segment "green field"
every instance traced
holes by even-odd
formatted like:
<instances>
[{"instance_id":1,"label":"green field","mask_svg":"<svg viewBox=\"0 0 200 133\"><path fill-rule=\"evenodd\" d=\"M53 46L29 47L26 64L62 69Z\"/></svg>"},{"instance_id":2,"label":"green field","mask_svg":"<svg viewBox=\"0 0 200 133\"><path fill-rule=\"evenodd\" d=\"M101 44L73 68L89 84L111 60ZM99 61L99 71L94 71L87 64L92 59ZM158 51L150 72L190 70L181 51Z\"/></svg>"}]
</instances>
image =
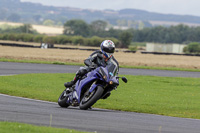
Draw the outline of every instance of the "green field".
<instances>
[{"instance_id":1,"label":"green field","mask_svg":"<svg viewBox=\"0 0 200 133\"><path fill-rule=\"evenodd\" d=\"M111 95L108 99L104 100L100 100L96 103L94 107L109 109L125 111L131 111L135 112L156 114L170 116L192 118L200 119L200 99L199 101L200 93L200 78L187 78L167 77L145 76L135 76L125 75L129 80L127 84L120 81L120 85L116 91L112 91ZM64 82L71 81L75 74L19 74L21 75L7 76L0 76L0 93L30 98L51 101L56 102L60 94L64 89Z\"/></svg>"},{"instance_id":2,"label":"green field","mask_svg":"<svg viewBox=\"0 0 200 133\"><path fill-rule=\"evenodd\" d=\"M85 132L84 132L73 130L68 129L56 128L51 127L37 126L32 125L28 124L19 123L11 122L0 122L0 133L87 133Z\"/></svg>"}]
</instances>

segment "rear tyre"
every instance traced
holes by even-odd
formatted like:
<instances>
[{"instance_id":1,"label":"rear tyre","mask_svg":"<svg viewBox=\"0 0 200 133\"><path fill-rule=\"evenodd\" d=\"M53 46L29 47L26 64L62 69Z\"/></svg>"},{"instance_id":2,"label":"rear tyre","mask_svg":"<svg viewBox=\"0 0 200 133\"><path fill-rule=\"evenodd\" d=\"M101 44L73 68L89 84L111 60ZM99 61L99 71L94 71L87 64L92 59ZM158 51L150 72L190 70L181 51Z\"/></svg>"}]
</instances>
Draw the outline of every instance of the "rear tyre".
<instances>
[{"instance_id":1,"label":"rear tyre","mask_svg":"<svg viewBox=\"0 0 200 133\"><path fill-rule=\"evenodd\" d=\"M68 95L66 94L68 94L65 89L60 96L58 100L58 104L60 107L64 107L67 108L69 106L71 105L67 103Z\"/></svg>"},{"instance_id":2,"label":"rear tyre","mask_svg":"<svg viewBox=\"0 0 200 133\"><path fill-rule=\"evenodd\" d=\"M100 98L102 95L104 90L103 87L99 86L97 86L97 88L92 92L88 95L89 94L85 94L80 103L79 108L83 110L87 110L89 108L94 104L95 104L98 99L100 99Z\"/></svg>"}]
</instances>

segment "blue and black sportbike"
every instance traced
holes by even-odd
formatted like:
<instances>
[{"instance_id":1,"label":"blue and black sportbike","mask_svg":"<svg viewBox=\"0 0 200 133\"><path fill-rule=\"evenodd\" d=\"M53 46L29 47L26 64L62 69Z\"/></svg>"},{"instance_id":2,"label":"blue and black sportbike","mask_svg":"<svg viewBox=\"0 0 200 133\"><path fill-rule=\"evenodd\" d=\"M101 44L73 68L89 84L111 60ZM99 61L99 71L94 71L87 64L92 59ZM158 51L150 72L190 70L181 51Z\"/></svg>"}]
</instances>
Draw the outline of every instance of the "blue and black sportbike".
<instances>
[{"instance_id":1,"label":"blue and black sportbike","mask_svg":"<svg viewBox=\"0 0 200 133\"><path fill-rule=\"evenodd\" d=\"M111 91L117 88L119 84L119 78L123 78L121 79L126 83L127 83L127 79L124 77L118 77L117 75L117 71L118 67L113 64L108 64L108 65L95 68L80 79L77 81L75 85L70 88L66 88L62 93L59 98L58 101L59 106L63 107L74 106L74 107L79 106L80 109L86 110L92 106L94 104L100 99L105 99L109 96Z\"/></svg>"}]
</instances>

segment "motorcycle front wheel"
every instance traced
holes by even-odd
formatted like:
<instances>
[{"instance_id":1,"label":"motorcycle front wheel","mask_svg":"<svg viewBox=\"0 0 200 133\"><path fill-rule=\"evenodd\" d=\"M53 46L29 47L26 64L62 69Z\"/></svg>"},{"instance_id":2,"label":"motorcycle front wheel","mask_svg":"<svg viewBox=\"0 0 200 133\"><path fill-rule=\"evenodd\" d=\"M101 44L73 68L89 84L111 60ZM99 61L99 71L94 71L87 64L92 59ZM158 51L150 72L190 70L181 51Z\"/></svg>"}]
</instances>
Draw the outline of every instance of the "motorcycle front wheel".
<instances>
[{"instance_id":1,"label":"motorcycle front wheel","mask_svg":"<svg viewBox=\"0 0 200 133\"><path fill-rule=\"evenodd\" d=\"M70 106L67 102L68 96L66 92L66 90L64 90L61 94L58 100L58 105L61 107L65 107L66 109L69 105Z\"/></svg>"},{"instance_id":2,"label":"motorcycle front wheel","mask_svg":"<svg viewBox=\"0 0 200 133\"><path fill-rule=\"evenodd\" d=\"M99 86L98 85L96 89L94 89L94 91L89 94L86 93L82 99L80 103L79 108L83 110L87 110L89 108L94 104L95 104L97 100L99 100L102 95L104 90L103 87Z\"/></svg>"}]
</instances>

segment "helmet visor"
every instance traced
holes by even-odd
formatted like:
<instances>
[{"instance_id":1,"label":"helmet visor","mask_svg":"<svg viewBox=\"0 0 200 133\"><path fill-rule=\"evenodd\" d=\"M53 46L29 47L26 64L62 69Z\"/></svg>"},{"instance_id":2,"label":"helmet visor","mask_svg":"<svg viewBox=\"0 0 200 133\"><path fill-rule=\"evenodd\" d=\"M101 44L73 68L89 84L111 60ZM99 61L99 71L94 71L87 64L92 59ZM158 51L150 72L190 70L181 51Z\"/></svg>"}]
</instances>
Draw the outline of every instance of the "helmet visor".
<instances>
[{"instance_id":1,"label":"helmet visor","mask_svg":"<svg viewBox=\"0 0 200 133\"><path fill-rule=\"evenodd\" d=\"M113 54L115 50L115 48L113 47L103 47L103 49L101 49L107 53L112 53Z\"/></svg>"}]
</instances>

